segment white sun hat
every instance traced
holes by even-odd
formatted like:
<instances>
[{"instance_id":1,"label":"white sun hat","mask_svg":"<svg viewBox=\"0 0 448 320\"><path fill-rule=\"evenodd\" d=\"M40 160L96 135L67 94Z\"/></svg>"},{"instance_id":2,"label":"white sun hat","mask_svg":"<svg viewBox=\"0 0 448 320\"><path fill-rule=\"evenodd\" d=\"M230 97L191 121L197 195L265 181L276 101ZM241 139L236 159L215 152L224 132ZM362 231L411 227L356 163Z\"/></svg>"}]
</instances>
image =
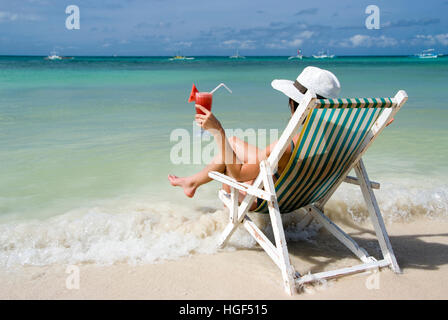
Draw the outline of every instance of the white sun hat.
<instances>
[{"instance_id":1,"label":"white sun hat","mask_svg":"<svg viewBox=\"0 0 448 320\"><path fill-rule=\"evenodd\" d=\"M307 66L300 74L295 81L287 80L281 80L277 79L273 80L271 84L273 88L283 93L290 98L299 103L300 103L306 93L309 89L313 90L317 97L321 99L324 98L337 98L340 91L340 83L336 76L330 71L311 66Z\"/></svg>"}]
</instances>

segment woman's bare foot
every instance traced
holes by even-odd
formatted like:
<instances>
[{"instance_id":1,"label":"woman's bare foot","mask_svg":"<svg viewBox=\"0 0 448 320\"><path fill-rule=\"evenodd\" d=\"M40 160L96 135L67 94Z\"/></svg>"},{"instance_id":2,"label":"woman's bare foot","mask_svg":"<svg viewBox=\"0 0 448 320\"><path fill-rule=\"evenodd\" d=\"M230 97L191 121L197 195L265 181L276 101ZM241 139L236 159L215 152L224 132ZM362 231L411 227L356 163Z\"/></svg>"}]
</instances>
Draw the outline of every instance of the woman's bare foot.
<instances>
[{"instance_id":1,"label":"woman's bare foot","mask_svg":"<svg viewBox=\"0 0 448 320\"><path fill-rule=\"evenodd\" d=\"M187 197L192 198L194 195L197 187L194 184L191 178L189 177L181 178L183 177L178 177L174 175L168 175L168 179L170 182L172 186L179 186L183 188L184 192Z\"/></svg>"}]
</instances>

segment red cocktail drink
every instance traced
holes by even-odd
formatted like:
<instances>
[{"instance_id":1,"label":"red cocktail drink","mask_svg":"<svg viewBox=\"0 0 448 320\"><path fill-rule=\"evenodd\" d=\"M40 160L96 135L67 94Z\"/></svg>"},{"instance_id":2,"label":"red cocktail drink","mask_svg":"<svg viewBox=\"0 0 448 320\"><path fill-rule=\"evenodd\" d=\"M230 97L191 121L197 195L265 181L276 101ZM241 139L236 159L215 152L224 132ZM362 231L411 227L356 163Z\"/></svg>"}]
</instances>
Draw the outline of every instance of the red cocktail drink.
<instances>
[{"instance_id":1,"label":"red cocktail drink","mask_svg":"<svg viewBox=\"0 0 448 320\"><path fill-rule=\"evenodd\" d=\"M200 105L207 109L207 110L211 111L212 106L212 102L213 94L208 92L199 92L197 93L196 94L196 98L195 100L196 104ZM204 114L204 112L197 108L196 109L196 113L199 114Z\"/></svg>"},{"instance_id":2,"label":"red cocktail drink","mask_svg":"<svg viewBox=\"0 0 448 320\"><path fill-rule=\"evenodd\" d=\"M199 92L195 85L193 84L191 92L188 101L189 103L194 101L197 105L201 105L202 106L208 110L211 111L212 106L213 94L216 90L222 86L223 86L231 93L233 92L224 84L222 83L219 85L214 89L210 92ZM197 108L196 109L196 114L204 114L204 112Z\"/></svg>"}]
</instances>

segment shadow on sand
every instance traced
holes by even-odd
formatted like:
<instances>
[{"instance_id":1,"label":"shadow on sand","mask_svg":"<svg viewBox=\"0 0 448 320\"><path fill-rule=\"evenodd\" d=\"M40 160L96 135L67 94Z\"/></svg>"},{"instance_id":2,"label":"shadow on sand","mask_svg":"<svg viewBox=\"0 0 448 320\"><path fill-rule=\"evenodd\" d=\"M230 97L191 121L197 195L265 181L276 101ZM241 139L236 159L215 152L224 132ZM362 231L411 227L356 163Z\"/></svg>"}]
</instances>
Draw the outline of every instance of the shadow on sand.
<instances>
[{"instance_id":1,"label":"shadow on sand","mask_svg":"<svg viewBox=\"0 0 448 320\"><path fill-rule=\"evenodd\" d=\"M351 251L350 251L334 237L322 228L318 235L310 241L288 241L288 248L293 264L298 270L303 272L305 266L306 272L320 272L328 269L332 269L331 264L340 264L343 259L353 259L356 264L361 263ZM448 233L440 233L436 234L418 234L393 236L389 235L400 268L404 271L407 269L413 269L436 270L441 266L448 264L448 245L444 244L440 240L436 242L432 241L431 238L438 237L448 237ZM373 230L351 223L344 223L341 227L345 230L347 226L350 230L349 234L353 239L371 255L378 259L383 258ZM353 262L349 262L348 266L353 264ZM258 246L257 250L262 250Z\"/></svg>"}]
</instances>

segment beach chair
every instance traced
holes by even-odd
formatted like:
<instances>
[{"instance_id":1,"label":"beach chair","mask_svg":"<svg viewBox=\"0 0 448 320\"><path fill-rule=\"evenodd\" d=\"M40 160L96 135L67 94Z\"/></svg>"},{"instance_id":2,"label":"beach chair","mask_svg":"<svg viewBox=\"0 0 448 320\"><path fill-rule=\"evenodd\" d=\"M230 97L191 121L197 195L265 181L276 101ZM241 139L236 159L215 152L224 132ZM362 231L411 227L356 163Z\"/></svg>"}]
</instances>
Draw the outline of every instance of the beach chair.
<instances>
[{"instance_id":1,"label":"beach chair","mask_svg":"<svg viewBox=\"0 0 448 320\"><path fill-rule=\"evenodd\" d=\"M388 266L396 273L400 272L373 190L379 187L379 183L370 181L361 157L407 100L407 93L401 89L393 98L318 99L310 89L293 115L269 157L260 163L260 172L252 185L239 182L232 178L218 172L210 172L208 177L230 186L230 194L221 189L218 196L229 209L230 220L221 235L220 246L224 246L238 226L242 225L266 252L281 271L285 290L290 295L296 292L296 287L306 283L380 268ZM281 213L287 213L299 209L317 221L339 240L362 261L362 264L346 268L301 276L291 265L281 217ZM324 214L324 206L342 182L358 185L362 192L383 256L379 261L372 257L347 234ZM255 211L268 212L273 229L274 243L271 242L247 215L255 197L264 200ZM287 147L298 132L300 135L288 164L274 184L273 176L279 160ZM246 192L244 200L239 205L238 198L238 190ZM347 176L353 168L357 177Z\"/></svg>"}]
</instances>

